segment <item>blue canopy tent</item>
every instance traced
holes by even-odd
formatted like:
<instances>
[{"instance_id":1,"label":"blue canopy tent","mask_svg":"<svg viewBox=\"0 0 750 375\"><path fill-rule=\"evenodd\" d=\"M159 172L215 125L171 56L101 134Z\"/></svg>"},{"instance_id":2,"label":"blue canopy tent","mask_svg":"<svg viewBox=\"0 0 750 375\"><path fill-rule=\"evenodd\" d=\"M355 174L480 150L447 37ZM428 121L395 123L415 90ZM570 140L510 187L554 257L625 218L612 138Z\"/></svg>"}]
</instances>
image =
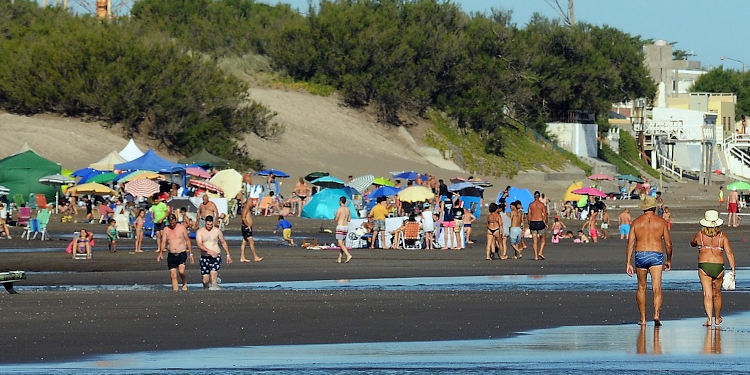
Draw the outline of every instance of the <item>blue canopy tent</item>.
<instances>
[{"instance_id":1,"label":"blue canopy tent","mask_svg":"<svg viewBox=\"0 0 750 375\"><path fill-rule=\"evenodd\" d=\"M474 206L474 210L470 212L472 212L474 216L478 219L480 218L481 208L481 197L469 196L459 196L459 200L463 202L464 210L469 211L473 204Z\"/></svg>"},{"instance_id":2,"label":"blue canopy tent","mask_svg":"<svg viewBox=\"0 0 750 375\"><path fill-rule=\"evenodd\" d=\"M511 187L508 192L509 194L506 200L507 205L506 208L506 212L510 212L510 203L518 200L521 202L523 210L528 213L528 208L530 204L534 201L533 195L530 190L515 187ZM499 203L500 198L502 195L502 191L497 195L496 203Z\"/></svg>"},{"instance_id":3,"label":"blue canopy tent","mask_svg":"<svg viewBox=\"0 0 750 375\"><path fill-rule=\"evenodd\" d=\"M177 173L181 175L183 188L187 185L186 176L186 168L185 164L180 164L164 159L156 154L151 148L144 155L131 161L114 165L114 169L119 170L149 170L161 173Z\"/></svg>"},{"instance_id":4,"label":"blue canopy tent","mask_svg":"<svg viewBox=\"0 0 750 375\"><path fill-rule=\"evenodd\" d=\"M308 203L302 208L301 216L306 218L321 219L333 219L337 210L338 210L340 197L347 197L347 201L346 204L350 212L352 218L358 218L357 212L351 201L343 190L339 189L326 188L314 195L312 197Z\"/></svg>"}]
</instances>

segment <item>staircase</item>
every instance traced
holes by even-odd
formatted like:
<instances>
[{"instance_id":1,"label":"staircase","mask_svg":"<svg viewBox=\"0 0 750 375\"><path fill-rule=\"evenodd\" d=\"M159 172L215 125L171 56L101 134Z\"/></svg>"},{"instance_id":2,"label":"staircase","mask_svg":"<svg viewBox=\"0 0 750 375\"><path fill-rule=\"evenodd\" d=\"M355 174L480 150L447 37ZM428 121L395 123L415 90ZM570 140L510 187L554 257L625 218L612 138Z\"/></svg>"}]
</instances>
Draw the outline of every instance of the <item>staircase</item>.
<instances>
[{"instance_id":1,"label":"staircase","mask_svg":"<svg viewBox=\"0 0 750 375\"><path fill-rule=\"evenodd\" d=\"M725 167L726 173L728 175L744 179L750 179L750 135L746 134L733 134L724 140L723 144L719 145L723 163Z\"/></svg>"}]
</instances>

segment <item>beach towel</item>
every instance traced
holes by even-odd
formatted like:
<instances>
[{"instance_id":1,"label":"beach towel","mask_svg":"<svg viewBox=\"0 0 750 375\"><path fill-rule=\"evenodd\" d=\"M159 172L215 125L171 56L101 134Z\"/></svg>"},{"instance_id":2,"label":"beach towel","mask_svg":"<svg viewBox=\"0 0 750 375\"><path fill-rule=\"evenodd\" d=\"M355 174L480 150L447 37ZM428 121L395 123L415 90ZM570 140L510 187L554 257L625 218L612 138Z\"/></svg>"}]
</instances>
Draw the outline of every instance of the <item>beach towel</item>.
<instances>
[{"instance_id":1,"label":"beach towel","mask_svg":"<svg viewBox=\"0 0 750 375\"><path fill-rule=\"evenodd\" d=\"M70 254L72 253L73 247L75 240L71 240L71 241L67 247L66 250L67 253Z\"/></svg>"}]
</instances>

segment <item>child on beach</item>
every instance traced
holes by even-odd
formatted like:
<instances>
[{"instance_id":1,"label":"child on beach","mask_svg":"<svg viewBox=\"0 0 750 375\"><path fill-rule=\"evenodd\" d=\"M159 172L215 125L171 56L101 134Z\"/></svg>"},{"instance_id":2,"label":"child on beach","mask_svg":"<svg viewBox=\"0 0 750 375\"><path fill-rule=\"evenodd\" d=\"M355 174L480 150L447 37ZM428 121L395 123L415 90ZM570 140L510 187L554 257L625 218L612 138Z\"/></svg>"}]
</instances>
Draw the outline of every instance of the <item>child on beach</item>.
<instances>
[{"instance_id":1,"label":"child on beach","mask_svg":"<svg viewBox=\"0 0 750 375\"><path fill-rule=\"evenodd\" d=\"M473 215L472 210L467 210L464 215L464 223L463 228L464 226L465 239L467 244L474 244L474 243L471 239L472 228L472 224L476 219L477 218Z\"/></svg>"},{"instance_id":2,"label":"child on beach","mask_svg":"<svg viewBox=\"0 0 750 375\"><path fill-rule=\"evenodd\" d=\"M554 218L554 222L552 228L552 243L559 243L559 240L561 236L562 232L563 229L567 227L565 225L561 220L560 222L559 216L555 216Z\"/></svg>"},{"instance_id":3,"label":"child on beach","mask_svg":"<svg viewBox=\"0 0 750 375\"><path fill-rule=\"evenodd\" d=\"M145 215L145 210L141 209L138 213L133 225L135 229L135 248L134 252L139 253L143 252L142 247L141 249L143 238L144 233Z\"/></svg>"},{"instance_id":4,"label":"child on beach","mask_svg":"<svg viewBox=\"0 0 750 375\"><path fill-rule=\"evenodd\" d=\"M577 238L575 238L573 242L576 243L589 243L589 239L584 233L581 229L577 233Z\"/></svg>"},{"instance_id":5,"label":"child on beach","mask_svg":"<svg viewBox=\"0 0 750 375\"><path fill-rule=\"evenodd\" d=\"M668 230L671 230L672 216L668 206L664 206L663 209L663 214L662 218L667 222L667 226Z\"/></svg>"},{"instance_id":6,"label":"child on beach","mask_svg":"<svg viewBox=\"0 0 750 375\"><path fill-rule=\"evenodd\" d=\"M282 230L282 235L283 239L287 242L288 246L295 246L294 241L291 235L292 229L291 231L292 225L289 221L285 219L283 215L278 217L279 220L273 232L276 235L277 230L281 228Z\"/></svg>"},{"instance_id":7,"label":"child on beach","mask_svg":"<svg viewBox=\"0 0 750 375\"><path fill-rule=\"evenodd\" d=\"M115 226L115 219L109 219L109 225L107 228L108 248L110 253L117 253L117 230Z\"/></svg>"},{"instance_id":8,"label":"child on beach","mask_svg":"<svg viewBox=\"0 0 750 375\"><path fill-rule=\"evenodd\" d=\"M423 229L425 233L425 246L426 250L433 250L433 238L435 227L435 220L433 216L435 214L431 211L431 207L429 203L424 203L424 210L421 214L422 218L421 218Z\"/></svg>"}]
</instances>

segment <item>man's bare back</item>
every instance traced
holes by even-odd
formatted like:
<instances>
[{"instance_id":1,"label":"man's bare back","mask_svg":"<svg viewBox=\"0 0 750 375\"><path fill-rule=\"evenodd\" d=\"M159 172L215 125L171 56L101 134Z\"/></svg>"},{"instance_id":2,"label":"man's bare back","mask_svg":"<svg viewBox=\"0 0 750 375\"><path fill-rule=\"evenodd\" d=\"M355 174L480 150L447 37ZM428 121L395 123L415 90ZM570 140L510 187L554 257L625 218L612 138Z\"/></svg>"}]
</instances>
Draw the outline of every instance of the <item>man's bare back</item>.
<instances>
[{"instance_id":1,"label":"man's bare back","mask_svg":"<svg viewBox=\"0 0 750 375\"><path fill-rule=\"evenodd\" d=\"M350 220L350 213L348 207L344 206L340 206L337 211L335 215L334 220L335 221L337 226L347 226Z\"/></svg>"},{"instance_id":2,"label":"man's bare back","mask_svg":"<svg viewBox=\"0 0 750 375\"><path fill-rule=\"evenodd\" d=\"M628 242L629 248L635 241L635 251L646 251L663 252L663 244L667 244L668 252L671 252L671 242L670 233L667 227L667 222L662 218L656 215L652 212L647 212L632 221L631 227L631 233Z\"/></svg>"},{"instance_id":3,"label":"man's bare back","mask_svg":"<svg viewBox=\"0 0 750 375\"><path fill-rule=\"evenodd\" d=\"M738 203L739 201L739 196L736 190L730 190L727 200L728 203Z\"/></svg>"},{"instance_id":4,"label":"man's bare back","mask_svg":"<svg viewBox=\"0 0 750 375\"><path fill-rule=\"evenodd\" d=\"M631 217L629 213L624 211L618 216L618 222L621 224L630 224L631 222Z\"/></svg>"},{"instance_id":5,"label":"man's bare back","mask_svg":"<svg viewBox=\"0 0 750 375\"><path fill-rule=\"evenodd\" d=\"M544 204L538 200L533 201L529 206L528 221L542 221L546 222L546 210Z\"/></svg>"},{"instance_id":6,"label":"man's bare back","mask_svg":"<svg viewBox=\"0 0 750 375\"><path fill-rule=\"evenodd\" d=\"M522 219L522 213L518 210L512 210L510 215L511 221L511 226L514 227L521 227Z\"/></svg>"}]
</instances>

